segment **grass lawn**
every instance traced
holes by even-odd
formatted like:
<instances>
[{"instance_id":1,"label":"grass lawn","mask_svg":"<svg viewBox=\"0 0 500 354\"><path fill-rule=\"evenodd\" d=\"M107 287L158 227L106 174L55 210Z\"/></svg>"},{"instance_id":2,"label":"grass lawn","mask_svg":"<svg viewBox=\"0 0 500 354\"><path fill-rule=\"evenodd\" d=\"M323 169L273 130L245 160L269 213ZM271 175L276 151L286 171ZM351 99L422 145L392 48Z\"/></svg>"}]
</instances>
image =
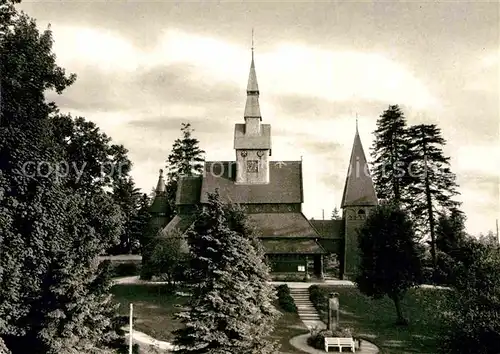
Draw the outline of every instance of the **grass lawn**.
<instances>
[{"instance_id":1,"label":"grass lawn","mask_svg":"<svg viewBox=\"0 0 500 354\"><path fill-rule=\"evenodd\" d=\"M182 325L179 321L174 318L174 314L181 309L175 306L176 304L182 306L187 302L187 298L169 294L166 287L161 285L133 284L122 284L113 286L112 291L115 301L120 303L120 315L129 315L129 305L132 301L134 305L134 328L151 336L159 340L168 341L173 340L172 331L181 327ZM278 340L281 345L281 352L288 354L303 354L303 352L297 350L289 344L289 339L300 334L308 333L308 331L296 313L283 313L276 325L276 328L272 336Z\"/></svg>"},{"instance_id":2,"label":"grass lawn","mask_svg":"<svg viewBox=\"0 0 500 354\"><path fill-rule=\"evenodd\" d=\"M419 353L436 353L440 332L442 325L436 317L437 305L438 300L446 297L448 291L446 290L420 288L411 290L403 301L403 312L410 322L409 327L399 327L395 325L396 314L393 302L386 297L380 300L373 300L363 295L355 287L323 287L326 301L327 293L334 292L339 292L340 308L340 326L352 328L357 335L373 342L386 354ZM327 321L327 313L320 310L320 315L325 322Z\"/></svg>"},{"instance_id":3,"label":"grass lawn","mask_svg":"<svg viewBox=\"0 0 500 354\"><path fill-rule=\"evenodd\" d=\"M151 336L158 340L167 341L171 341L173 337L171 332L179 328L182 324L174 318L174 314L181 309L175 306L176 304L181 306L187 302L187 297L176 296L168 293L166 286L162 285L122 284L112 286L112 292L114 296L114 300L120 304L119 311L121 315L129 316L129 304L134 303L134 328Z\"/></svg>"}]
</instances>

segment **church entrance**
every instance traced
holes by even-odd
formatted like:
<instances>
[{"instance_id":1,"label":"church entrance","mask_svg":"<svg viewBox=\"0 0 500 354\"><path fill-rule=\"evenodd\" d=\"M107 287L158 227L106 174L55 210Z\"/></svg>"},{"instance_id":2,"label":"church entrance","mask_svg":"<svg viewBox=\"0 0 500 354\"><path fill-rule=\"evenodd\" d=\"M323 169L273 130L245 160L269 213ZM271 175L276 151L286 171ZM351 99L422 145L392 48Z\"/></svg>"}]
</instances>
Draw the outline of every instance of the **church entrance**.
<instances>
[{"instance_id":1,"label":"church entrance","mask_svg":"<svg viewBox=\"0 0 500 354\"><path fill-rule=\"evenodd\" d=\"M298 280L309 279L313 277L319 279L323 279L323 255L319 255L315 254L311 255L307 254L266 254L267 261L271 269L272 276L277 280L288 280L287 277L296 281Z\"/></svg>"}]
</instances>

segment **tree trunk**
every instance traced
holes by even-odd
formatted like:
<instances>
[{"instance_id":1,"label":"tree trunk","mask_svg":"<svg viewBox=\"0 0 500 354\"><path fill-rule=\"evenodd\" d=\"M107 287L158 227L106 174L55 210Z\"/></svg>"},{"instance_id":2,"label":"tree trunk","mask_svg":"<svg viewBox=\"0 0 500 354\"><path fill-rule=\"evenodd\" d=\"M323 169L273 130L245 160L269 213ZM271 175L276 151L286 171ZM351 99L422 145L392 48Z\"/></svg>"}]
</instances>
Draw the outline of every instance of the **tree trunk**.
<instances>
[{"instance_id":1,"label":"tree trunk","mask_svg":"<svg viewBox=\"0 0 500 354\"><path fill-rule=\"evenodd\" d=\"M425 167L425 189L426 197L427 209L429 220L429 225L431 240L431 254L434 272L437 268L437 257L436 246L434 220L432 201L432 198L430 188L429 174L427 163L427 150L425 144L423 147Z\"/></svg>"},{"instance_id":2,"label":"tree trunk","mask_svg":"<svg viewBox=\"0 0 500 354\"><path fill-rule=\"evenodd\" d=\"M402 312L401 303L401 296L399 295L392 295L391 298L394 302L396 311L397 319L396 324L401 325L406 325L409 323L408 322L404 317Z\"/></svg>"}]
</instances>

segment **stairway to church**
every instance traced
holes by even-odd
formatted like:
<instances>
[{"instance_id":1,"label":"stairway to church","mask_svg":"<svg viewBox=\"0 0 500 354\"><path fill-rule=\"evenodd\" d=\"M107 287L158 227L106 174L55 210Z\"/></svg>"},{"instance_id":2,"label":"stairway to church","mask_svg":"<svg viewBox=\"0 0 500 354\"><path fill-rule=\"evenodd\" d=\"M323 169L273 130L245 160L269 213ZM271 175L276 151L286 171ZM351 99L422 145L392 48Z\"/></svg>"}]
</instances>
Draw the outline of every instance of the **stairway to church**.
<instances>
[{"instance_id":1,"label":"stairway to church","mask_svg":"<svg viewBox=\"0 0 500 354\"><path fill-rule=\"evenodd\" d=\"M297 307L299 316L302 321L308 329L319 328L324 328L327 326L321 321L320 317L312 303L309 299L309 292L308 288L291 288L290 291L292 297Z\"/></svg>"}]
</instances>

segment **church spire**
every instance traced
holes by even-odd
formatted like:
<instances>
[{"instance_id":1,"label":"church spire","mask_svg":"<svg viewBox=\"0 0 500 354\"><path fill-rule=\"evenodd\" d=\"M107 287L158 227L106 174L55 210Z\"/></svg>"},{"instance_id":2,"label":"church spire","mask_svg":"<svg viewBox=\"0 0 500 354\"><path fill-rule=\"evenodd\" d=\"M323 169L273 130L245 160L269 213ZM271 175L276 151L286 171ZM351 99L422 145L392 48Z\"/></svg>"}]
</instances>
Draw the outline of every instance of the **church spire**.
<instances>
[{"instance_id":1,"label":"church spire","mask_svg":"<svg viewBox=\"0 0 500 354\"><path fill-rule=\"evenodd\" d=\"M156 194L163 193L166 191L165 182L163 176L163 171L161 168L159 171L159 176L157 185L156 190Z\"/></svg>"},{"instance_id":2,"label":"church spire","mask_svg":"<svg viewBox=\"0 0 500 354\"><path fill-rule=\"evenodd\" d=\"M256 73L255 68L254 55L254 51L253 28L252 30L251 64L248 81L247 88L247 98L245 107L244 118L259 118L259 120L262 120L260 109L259 100L259 91Z\"/></svg>"},{"instance_id":3,"label":"church spire","mask_svg":"<svg viewBox=\"0 0 500 354\"><path fill-rule=\"evenodd\" d=\"M353 144L348 172L346 179L341 206L343 208L350 206L374 206L378 204L374 186L369 170L368 164L361 141L358 130L358 125L356 119L356 131Z\"/></svg>"}]
</instances>

